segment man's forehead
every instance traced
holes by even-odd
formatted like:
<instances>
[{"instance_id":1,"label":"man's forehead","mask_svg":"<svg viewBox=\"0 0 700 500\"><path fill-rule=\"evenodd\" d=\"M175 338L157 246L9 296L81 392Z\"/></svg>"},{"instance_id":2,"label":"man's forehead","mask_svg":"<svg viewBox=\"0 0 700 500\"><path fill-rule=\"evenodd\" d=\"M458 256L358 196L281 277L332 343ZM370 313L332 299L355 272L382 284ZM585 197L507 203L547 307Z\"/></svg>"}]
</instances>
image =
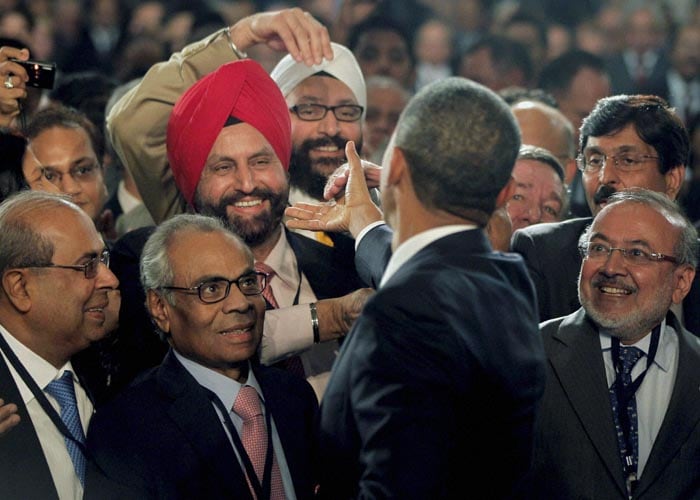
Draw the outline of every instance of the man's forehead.
<instances>
[{"instance_id":1,"label":"man's forehead","mask_svg":"<svg viewBox=\"0 0 700 500\"><path fill-rule=\"evenodd\" d=\"M310 76L301 81L292 91L288 97L293 97L297 99L319 100L329 98L328 93L330 92L343 94L339 97L344 100L350 100L357 104L358 99L352 89L344 82L334 76L324 72L320 72Z\"/></svg>"}]
</instances>

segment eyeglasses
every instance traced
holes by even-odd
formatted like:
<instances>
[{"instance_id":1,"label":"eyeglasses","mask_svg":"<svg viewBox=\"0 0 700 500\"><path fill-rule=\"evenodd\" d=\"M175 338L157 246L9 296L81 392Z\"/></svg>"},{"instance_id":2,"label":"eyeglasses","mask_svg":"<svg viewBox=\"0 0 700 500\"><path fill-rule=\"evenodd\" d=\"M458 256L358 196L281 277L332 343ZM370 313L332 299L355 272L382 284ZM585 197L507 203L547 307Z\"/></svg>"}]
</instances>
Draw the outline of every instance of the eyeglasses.
<instances>
[{"instance_id":1,"label":"eyeglasses","mask_svg":"<svg viewBox=\"0 0 700 500\"><path fill-rule=\"evenodd\" d=\"M363 106L349 104L345 105L331 106L327 106L320 104L315 104L307 103L293 106L289 109L298 116L302 121L319 121L325 118L329 110L332 111L336 119L343 122L354 122L360 119L364 110Z\"/></svg>"},{"instance_id":2,"label":"eyeglasses","mask_svg":"<svg viewBox=\"0 0 700 500\"><path fill-rule=\"evenodd\" d=\"M619 248L611 247L603 243L597 242L592 242L579 248L583 257L589 260L601 261L606 260L611 256L612 252L616 250L622 254L624 260L630 264L637 265L644 265L653 262L660 262L665 261L677 264L677 258L659 253L649 252L639 248Z\"/></svg>"},{"instance_id":3,"label":"eyeglasses","mask_svg":"<svg viewBox=\"0 0 700 500\"><path fill-rule=\"evenodd\" d=\"M109 251L105 249L98 255L97 255L84 264L80 265L61 265L50 263L51 264L28 266L23 266L26 268L52 268L69 269L83 272L86 279L92 279L96 277L98 272L99 264L102 263L109 268L110 258Z\"/></svg>"},{"instance_id":4,"label":"eyeglasses","mask_svg":"<svg viewBox=\"0 0 700 500\"><path fill-rule=\"evenodd\" d=\"M658 156L627 152L616 155L612 155L608 156L601 153L592 153L586 156L580 155L576 158L576 163L579 170L585 173L597 173L607 165L608 160L612 160L612 164L616 170L623 172L633 172L642 169L645 162L652 160L659 160Z\"/></svg>"},{"instance_id":5,"label":"eyeglasses","mask_svg":"<svg viewBox=\"0 0 700 500\"><path fill-rule=\"evenodd\" d=\"M266 286L268 274L260 272L251 272L232 280L228 280L224 278L218 278L205 281L195 286L191 287L164 286L160 289L179 291L185 293L194 294L195 292L203 303L212 304L222 301L229 296L231 285L235 283L243 295L249 296L260 295Z\"/></svg>"}]
</instances>

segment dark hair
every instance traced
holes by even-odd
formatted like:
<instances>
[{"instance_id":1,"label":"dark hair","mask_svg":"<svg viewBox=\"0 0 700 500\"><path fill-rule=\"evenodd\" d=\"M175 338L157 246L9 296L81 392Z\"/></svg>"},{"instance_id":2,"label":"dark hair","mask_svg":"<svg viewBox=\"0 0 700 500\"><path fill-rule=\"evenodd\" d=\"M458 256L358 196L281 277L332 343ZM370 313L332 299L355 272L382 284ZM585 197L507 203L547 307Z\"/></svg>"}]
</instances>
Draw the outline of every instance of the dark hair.
<instances>
[{"instance_id":1,"label":"dark hair","mask_svg":"<svg viewBox=\"0 0 700 500\"><path fill-rule=\"evenodd\" d=\"M563 183L565 179L565 172L560 162L551 152L544 148L526 144L521 146L517 159L520 160L533 160L547 165L552 168L562 182Z\"/></svg>"},{"instance_id":2,"label":"dark hair","mask_svg":"<svg viewBox=\"0 0 700 500\"><path fill-rule=\"evenodd\" d=\"M354 26L350 31L348 35L348 42L347 47L354 54L361 36L366 33L373 31L389 31L398 34L405 42L408 55L412 67L416 65L415 55L413 49L413 35L400 24L391 18L378 15L371 15L368 18Z\"/></svg>"},{"instance_id":3,"label":"dark hair","mask_svg":"<svg viewBox=\"0 0 700 500\"><path fill-rule=\"evenodd\" d=\"M542 17L531 13L520 7L508 18L503 27L506 29L512 25L521 23L522 24L528 24L534 27L537 32L538 39L543 48L546 50L548 42L547 24Z\"/></svg>"},{"instance_id":4,"label":"dark hair","mask_svg":"<svg viewBox=\"0 0 700 500\"><path fill-rule=\"evenodd\" d=\"M87 134L100 165L104 152L104 143L102 137L101 131L89 120L85 114L75 109L59 105L53 105L36 113L28 125L25 131L25 135L30 141L46 130L56 127L72 129L79 128L83 129Z\"/></svg>"},{"instance_id":5,"label":"dark hair","mask_svg":"<svg viewBox=\"0 0 700 500\"><path fill-rule=\"evenodd\" d=\"M0 127L0 157L2 157L2 162L0 165L0 202L4 201L9 196L28 187L23 173L22 164L27 142L24 137L15 133L8 128Z\"/></svg>"},{"instance_id":6,"label":"dark hair","mask_svg":"<svg viewBox=\"0 0 700 500\"><path fill-rule=\"evenodd\" d=\"M485 48L489 50L494 65L499 71L504 73L511 69L515 68L521 70L526 81L530 82L533 77L534 71L533 62L525 45L515 40L502 36L489 34L481 38L473 44L468 47L456 60L455 73L459 73L459 67L465 57Z\"/></svg>"},{"instance_id":7,"label":"dark hair","mask_svg":"<svg viewBox=\"0 0 700 500\"><path fill-rule=\"evenodd\" d=\"M654 148L659 157L659 167L662 174L680 165L687 165L690 147L688 134L680 118L674 113L665 100L657 96L647 95L617 95L599 100L595 107L582 123L579 144L581 153L586 146L589 136L598 137L613 134L631 124L641 139Z\"/></svg>"},{"instance_id":8,"label":"dark hair","mask_svg":"<svg viewBox=\"0 0 700 500\"><path fill-rule=\"evenodd\" d=\"M395 144L403 153L406 159L417 197L424 206L444 211L485 226L495 207L497 196L509 180L520 145L520 133L514 117L506 103L492 91L481 85L461 77L450 77L424 87L407 105L397 126Z\"/></svg>"},{"instance_id":9,"label":"dark hair","mask_svg":"<svg viewBox=\"0 0 700 500\"><path fill-rule=\"evenodd\" d=\"M578 49L574 49L566 52L548 63L542 69L540 73L538 85L542 89L555 95L560 92L564 92L568 90L573 80L581 69L588 68L600 73L607 75L607 71L603 59L591 53Z\"/></svg>"}]
</instances>

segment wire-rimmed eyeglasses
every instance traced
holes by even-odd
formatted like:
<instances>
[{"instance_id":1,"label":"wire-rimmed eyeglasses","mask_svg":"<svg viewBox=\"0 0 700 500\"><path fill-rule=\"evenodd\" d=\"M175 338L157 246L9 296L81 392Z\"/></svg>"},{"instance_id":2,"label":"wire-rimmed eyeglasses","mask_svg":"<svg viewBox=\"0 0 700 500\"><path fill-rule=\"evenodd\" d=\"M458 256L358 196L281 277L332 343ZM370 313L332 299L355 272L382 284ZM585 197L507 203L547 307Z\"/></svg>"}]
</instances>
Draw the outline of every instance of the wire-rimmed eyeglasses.
<instances>
[{"instance_id":1,"label":"wire-rimmed eyeglasses","mask_svg":"<svg viewBox=\"0 0 700 500\"><path fill-rule=\"evenodd\" d=\"M613 251L619 251L626 262L635 265L644 265L653 262L660 262L665 261L677 264L678 260L674 257L660 253L648 251L637 247L627 248L619 248L610 246L600 242L591 242L586 245L579 248L583 257L587 259L601 261L606 260L611 256Z\"/></svg>"},{"instance_id":2,"label":"wire-rimmed eyeglasses","mask_svg":"<svg viewBox=\"0 0 700 500\"><path fill-rule=\"evenodd\" d=\"M166 286L160 287L161 289L178 291L183 293L196 294L203 303L212 304L222 301L227 298L230 292L231 286L234 282L243 295L249 296L260 295L266 286L268 277L266 273L254 271L243 275L232 280L228 280L224 278L215 278L204 281L193 287L186 287Z\"/></svg>"},{"instance_id":3,"label":"wire-rimmed eyeglasses","mask_svg":"<svg viewBox=\"0 0 700 500\"><path fill-rule=\"evenodd\" d=\"M608 156L602 153L592 153L577 156L576 163L579 170L585 173L597 173L608 165L608 160L612 160L612 166L617 170L623 172L630 172L637 171L643 168L643 164L651 160L659 160L658 156L649 155L640 153L627 152Z\"/></svg>"},{"instance_id":4,"label":"wire-rimmed eyeglasses","mask_svg":"<svg viewBox=\"0 0 700 500\"><path fill-rule=\"evenodd\" d=\"M302 121L319 121L325 118L329 110L332 111L335 117L338 121L349 122L354 122L360 119L364 110L362 106L358 105L348 104L333 106L326 106L321 104L309 103L295 105L289 109L299 117Z\"/></svg>"},{"instance_id":5,"label":"wire-rimmed eyeglasses","mask_svg":"<svg viewBox=\"0 0 700 500\"><path fill-rule=\"evenodd\" d=\"M99 264L102 263L109 268L110 258L109 250L104 249L100 254L96 255L84 264L78 265L62 265L51 263L42 265L20 266L23 268L51 268L68 269L83 272L86 279L92 279L96 277L98 272Z\"/></svg>"}]
</instances>

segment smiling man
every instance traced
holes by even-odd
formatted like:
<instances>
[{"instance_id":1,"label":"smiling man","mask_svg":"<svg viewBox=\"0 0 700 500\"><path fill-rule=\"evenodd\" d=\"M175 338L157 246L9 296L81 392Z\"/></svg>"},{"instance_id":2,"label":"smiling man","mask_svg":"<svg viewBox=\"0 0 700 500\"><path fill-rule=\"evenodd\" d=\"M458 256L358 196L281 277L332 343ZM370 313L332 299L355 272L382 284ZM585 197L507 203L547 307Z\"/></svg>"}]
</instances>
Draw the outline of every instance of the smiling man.
<instances>
[{"instance_id":1,"label":"smiling man","mask_svg":"<svg viewBox=\"0 0 700 500\"><path fill-rule=\"evenodd\" d=\"M633 188L643 188L662 193L674 201L682 187L689 150L688 135L681 121L663 99L653 96L631 96L621 95L602 99L582 124L580 142L580 152L577 160L589 208L594 215L601 211L611 194ZM514 232L511 248L524 256L537 290L541 321L569 314L580 307L575 284L582 257L576 251L578 239L592 218L577 218L554 224L542 224ZM700 283L695 283L684 303L675 307L677 311L682 308L682 320L686 328L700 336Z\"/></svg>"},{"instance_id":2,"label":"smiling man","mask_svg":"<svg viewBox=\"0 0 700 500\"><path fill-rule=\"evenodd\" d=\"M0 395L18 406L19 423L0 438L0 480L3 485L3 497L10 499L35 498L82 498L87 458L84 446L84 434L93 412L93 404L70 359L109 333L108 306L119 297L112 293L120 283L108 268L109 254L93 223L80 208L63 197L35 191L24 191L0 205L0 275Z\"/></svg>"},{"instance_id":3,"label":"smiling man","mask_svg":"<svg viewBox=\"0 0 700 500\"><path fill-rule=\"evenodd\" d=\"M660 194L642 189L619 192L612 195L581 238L580 249L583 256L578 285L582 308L568 316L544 323L541 329L549 363L545 391L536 425L531 498L691 498L696 496L700 474L696 468L687 466L689 459L700 453L700 434L696 431L700 420L700 403L695 396L700 380L700 341L683 328L670 310L671 304L679 304L688 293L695 274L698 246L696 231L672 201Z\"/></svg>"},{"instance_id":4,"label":"smiling man","mask_svg":"<svg viewBox=\"0 0 700 500\"><path fill-rule=\"evenodd\" d=\"M289 202L306 201L323 201L323 190L328 177L335 169L345 163L345 144L352 139L361 151L362 137L362 117L367 105L365 84L362 72L351 51L341 45L332 42L333 60L326 59L320 64L309 66L296 61L290 55L283 58L270 75L280 88L289 108L292 128L292 156L289 169L291 190Z\"/></svg>"},{"instance_id":5,"label":"smiling man","mask_svg":"<svg viewBox=\"0 0 700 500\"><path fill-rule=\"evenodd\" d=\"M151 318L172 347L162 364L116 398L96 416L88 435L88 447L105 476L129 490L124 497L141 498L271 498L311 498L313 491L312 454L314 439L312 425L317 405L313 391L306 382L282 370L262 367L255 358L262 335L265 304L262 294L269 276L255 270L253 256L241 239L228 231L218 219L195 215L179 215L162 224L148 240L142 254L141 277ZM88 491L93 478L91 474L88 479Z\"/></svg>"}]
</instances>

